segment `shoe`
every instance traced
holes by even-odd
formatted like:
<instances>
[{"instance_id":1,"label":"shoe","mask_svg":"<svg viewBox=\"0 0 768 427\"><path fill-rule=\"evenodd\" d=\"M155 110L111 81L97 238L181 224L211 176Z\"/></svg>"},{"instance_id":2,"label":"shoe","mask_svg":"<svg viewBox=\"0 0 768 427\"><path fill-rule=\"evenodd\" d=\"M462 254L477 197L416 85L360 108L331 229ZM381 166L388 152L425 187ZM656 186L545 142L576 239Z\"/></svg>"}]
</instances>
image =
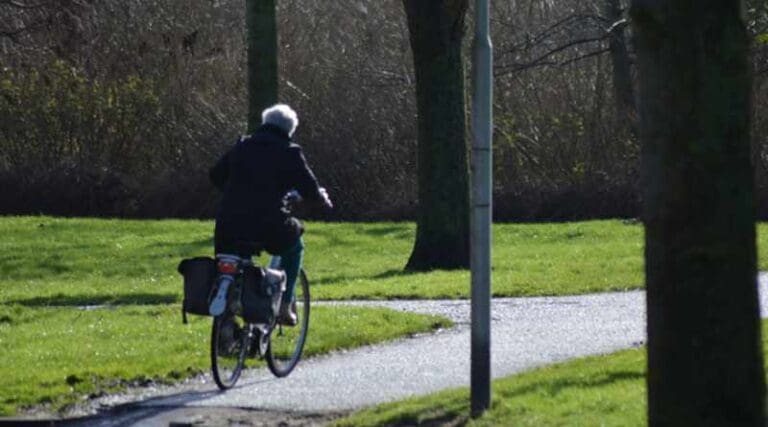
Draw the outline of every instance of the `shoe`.
<instances>
[{"instance_id":1,"label":"shoe","mask_svg":"<svg viewBox=\"0 0 768 427\"><path fill-rule=\"evenodd\" d=\"M295 303L288 303L282 302L279 311L277 318L277 323L281 325L288 326L296 326L298 322L296 311Z\"/></svg>"},{"instance_id":2,"label":"shoe","mask_svg":"<svg viewBox=\"0 0 768 427\"><path fill-rule=\"evenodd\" d=\"M216 295L210 304L209 309L209 314L214 317L222 314L226 308L228 288L231 282L230 280L222 280L219 287L218 291Z\"/></svg>"},{"instance_id":3,"label":"shoe","mask_svg":"<svg viewBox=\"0 0 768 427\"><path fill-rule=\"evenodd\" d=\"M248 356L254 358L259 358L263 357L266 353L268 347L269 341L269 335L261 326L251 325L252 335Z\"/></svg>"}]
</instances>

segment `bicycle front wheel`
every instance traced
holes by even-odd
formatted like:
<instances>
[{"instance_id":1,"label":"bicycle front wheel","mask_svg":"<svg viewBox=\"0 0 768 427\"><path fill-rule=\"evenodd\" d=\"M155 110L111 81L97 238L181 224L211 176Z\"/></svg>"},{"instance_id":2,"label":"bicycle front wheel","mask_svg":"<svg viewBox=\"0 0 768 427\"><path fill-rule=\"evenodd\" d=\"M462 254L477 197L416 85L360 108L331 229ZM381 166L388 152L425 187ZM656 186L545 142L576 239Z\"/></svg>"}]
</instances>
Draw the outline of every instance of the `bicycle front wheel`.
<instances>
[{"instance_id":1,"label":"bicycle front wheel","mask_svg":"<svg viewBox=\"0 0 768 427\"><path fill-rule=\"evenodd\" d=\"M272 330L265 358L269 369L276 377L285 377L295 368L301 357L308 331L310 311L310 298L309 283L305 273L302 268L295 289L295 301L298 320L297 326L288 326L278 325Z\"/></svg>"},{"instance_id":2,"label":"bicycle front wheel","mask_svg":"<svg viewBox=\"0 0 768 427\"><path fill-rule=\"evenodd\" d=\"M233 387L242 372L249 342L249 329L243 320L228 311L223 314L214 318L213 322L211 340L211 362L213 378L220 389L225 390Z\"/></svg>"}]
</instances>

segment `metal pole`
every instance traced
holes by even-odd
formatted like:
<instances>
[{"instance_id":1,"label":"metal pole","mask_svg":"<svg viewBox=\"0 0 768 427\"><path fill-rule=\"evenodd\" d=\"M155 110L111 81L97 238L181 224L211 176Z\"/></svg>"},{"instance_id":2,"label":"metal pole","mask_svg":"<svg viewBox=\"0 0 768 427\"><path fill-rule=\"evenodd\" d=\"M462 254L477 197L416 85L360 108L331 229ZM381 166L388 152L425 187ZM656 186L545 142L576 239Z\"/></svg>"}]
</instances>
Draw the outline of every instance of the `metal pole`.
<instances>
[{"instance_id":1,"label":"metal pole","mask_svg":"<svg viewBox=\"0 0 768 427\"><path fill-rule=\"evenodd\" d=\"M491 387L490 329L491 239L492 209L492 79L492 45L489 33L489 0L475 0L475 34L473 50L472 151L471 163L472 175L471 253L471 416L477 417L490 407Z\"/></svg>"}]
</instances>

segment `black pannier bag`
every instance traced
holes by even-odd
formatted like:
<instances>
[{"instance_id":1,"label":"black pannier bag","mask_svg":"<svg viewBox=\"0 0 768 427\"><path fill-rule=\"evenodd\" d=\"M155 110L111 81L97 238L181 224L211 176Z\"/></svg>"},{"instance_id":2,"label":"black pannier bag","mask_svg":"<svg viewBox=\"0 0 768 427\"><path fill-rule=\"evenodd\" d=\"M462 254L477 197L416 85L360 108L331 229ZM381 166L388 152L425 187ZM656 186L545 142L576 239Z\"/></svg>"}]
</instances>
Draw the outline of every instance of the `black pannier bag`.
<instances>
[{"instance_id":1,"label":"black pannier bag","mask_svg":"<svg viewBox=\"0 0 768 427\"><path fill-rule=\"evenodd\" d=\"M268 324L272 322L279 311L282 295L286 288L286 277L283 271L266 268L261 268L253 266L245 266L243 274L242 295L241 299L242 307L242 316L245 321L249 323L253 323Z\"/></svg>"},{"instance_id":2,"label":"black pannier bag","mask_svg":"<svg viewBox=\"0 0 768 427\"><path fill-rule=\"evenodd\" d=\"M184 282L184 297L182 305L182 309L183 323L187 323L186 313L201 315L209 315L209 306L216 273L216 263L214 259L209 257L196 257L198 258L185 259L181 261L178 267L178 271L182 274Z\"/></svg>"}]
</instances>

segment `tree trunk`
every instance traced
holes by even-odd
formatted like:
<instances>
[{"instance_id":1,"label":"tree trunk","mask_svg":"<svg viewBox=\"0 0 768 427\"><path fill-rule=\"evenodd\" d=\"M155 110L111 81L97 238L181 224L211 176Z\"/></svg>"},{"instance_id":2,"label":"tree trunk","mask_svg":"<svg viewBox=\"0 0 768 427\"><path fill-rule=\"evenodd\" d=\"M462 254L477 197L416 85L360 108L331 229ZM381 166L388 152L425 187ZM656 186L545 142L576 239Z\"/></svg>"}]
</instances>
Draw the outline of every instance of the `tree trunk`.
<instances>
[{"instance_id":1,"label":"tree trunk","mask_svg":"<svg viewBox=\"0 0 768 427\"><path fill-rule=\"evenodd\" d=\"M422 271L439 268L467 268L469 264L469 180L467 147L464 78L462 47L467 0L403 0L407 16L416 75L416 89L418 116L418 182L419 205L416 241L406 269Z\"/></svg>"},{"instance_id":2,"label":"tree trunk","mask_svg":"<svg viewBox=\"0 0 768 427\"><path fill-rule=\"evenodd\" d=\"M261 114L264 109L278 102L278 58L277 33L275 0L246 0L246 14L248 65L248 93L249 99L248 122L248 132L252 134L261 124Z\"/></svg>"},{"instance_id":3,"label":"tree trunk","mask_svg":"<svg viewBox=\"0 0 768 427\"><path fill-rule=\"evenodd\" d=\"M617 114L620 120L627 120L631 128L635 129L637 120L635 98L631 73L631 65L626 43L625 30L626 24L622 23L623 15L621 0L606 0L605 14L611 26L611 31L609 37L609 50L612 63L614 96Z\"/></svg>"},{"instance_id":4,"label":"tree trunk","mask_svg":"<svg viewBox=\"0 0 768 427\"><path fill-rule=\"evenodd\" d=\"M749 124L751 79L748 61L748 39L737 0L717 2L634 0L631 13L637 40L641 109L642 170L643 174L648 335L648 419L651 426L763 426L765 389L756 280L756 261L752 166L750 160Z\"/></svg>"}]
</instances>

